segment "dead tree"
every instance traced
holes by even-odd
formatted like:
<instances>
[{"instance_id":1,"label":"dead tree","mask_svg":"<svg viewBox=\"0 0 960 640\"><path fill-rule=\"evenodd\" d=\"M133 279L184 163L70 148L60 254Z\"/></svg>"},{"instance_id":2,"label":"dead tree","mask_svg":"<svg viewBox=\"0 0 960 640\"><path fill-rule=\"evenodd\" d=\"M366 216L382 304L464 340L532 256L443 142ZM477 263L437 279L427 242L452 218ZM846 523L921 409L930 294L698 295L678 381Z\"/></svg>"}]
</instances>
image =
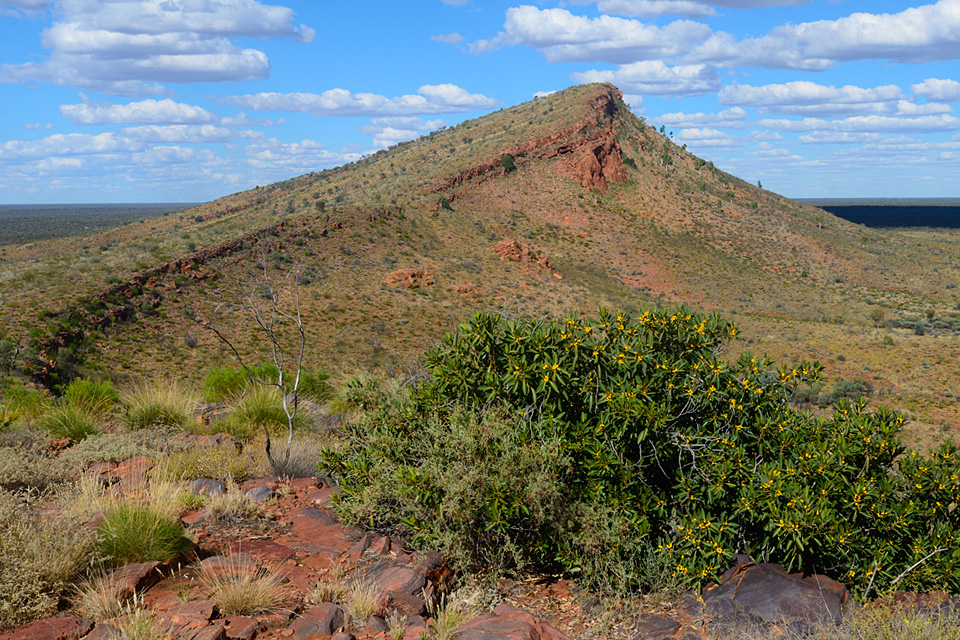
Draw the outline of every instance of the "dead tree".
<instances>
[{"instance_id":1,"label":"dead tree","mask_svg":"<svg viewBox=\"0 0 960 640\"><path fill-rule=\"evenodd\" d=\"M241 306L265 341L272 361L277 373L276 380L265 379L252 368L217 321L223 302L214 309L208 322L199 321L201 325L211 330L230 350L238 363L254 383L264 386L278 388L281 396L282 408L287 420L288 433L283 462L278 464L271 450L271 439L268 427L263 425L266 439L265 450L268 461L274 473L279 476L289 465L295 420L299 407L299 390L306 340L306 335L301 315L299 292L296 276L299 270L299 265L290 268L276 287L268 272L265 252L261 244L262 280L255 283L244 283L237 279L241 292ZM291 348L285 347L281 334L282 328L292 325L296 337ZM292 289L292 308L286 302L285 295ZM290 377L294 378L292 386L288 385Z\"/></svg>"}]
</instances>

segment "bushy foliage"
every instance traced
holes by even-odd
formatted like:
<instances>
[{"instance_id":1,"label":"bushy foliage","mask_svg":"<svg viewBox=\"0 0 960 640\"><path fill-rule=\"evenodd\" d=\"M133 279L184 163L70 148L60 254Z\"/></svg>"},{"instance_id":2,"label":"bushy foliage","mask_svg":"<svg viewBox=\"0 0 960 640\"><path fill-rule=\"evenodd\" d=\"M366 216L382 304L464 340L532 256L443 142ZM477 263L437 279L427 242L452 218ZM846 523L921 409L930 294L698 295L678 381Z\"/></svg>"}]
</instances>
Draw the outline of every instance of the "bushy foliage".
<instances>
[{"instance_id":1,"label":"bushy foliage","mask_svg":"<svg viewBox=\"0 0 960 640\"><path fill-rule=\"evenodd\" d=\"M832 416L819 418L791 409L790 398L797 384L817 384L823 368L815 362L775 369L771 361L746 355L731 364L718 359L718 352L737 330L717 315L699 315L682 308L675 311L647 311L635 319L602 311L595 320L571 316L557 322L507 321L496 315L479 314L425 356L432 378L417 388L409 401L349 427L351 445L322 453L321 470L340 479L338 506L347 520L407 533L425 543L444 542L439 524L453 519L455 529L473 536L474 560L481 565L497 545L517 550L518 562L555 563L596 583L604 579L604 568L623 562L641 567L651 548L672 558L673 576L693 586L718 577L738 551L786 565L790 570L815 571L839 577L859 594L891 587L960 589L960 549L954 537L960 514L960 469L956 447L946 444L928 455L906 451L899 439L903 419L888 410L867 411L864 402L839 401ZM434 442L441 440L460 455L464 428L491 433L490 411L500 412L496 428L514 430L511 453L487 446L487 474L509 476L519 450L528 460L527 475L553 480L560 491L545 499L548 506L536 517L510 491L529 491L529 477L510 489L495 482L477 483L469 500L450 500L460 488L445 470L459 463Z\"/></svg>"},{"instance_id":2,"label":"bushy foliage","mask_svg":"<svg viewBox=\"0 0 960 640\"><path fill-rule=\"evenodd\" d=\"M210 402L228 402L236 399L253 385L248 372L241 368L229 365L212 369L205 377L202 388L204 399ZM301 371L298 392L301 396L319 403L325 402L330 396L329 374L321 369L311 370L305 368ZM252 372L259 379L272 383L278 380L277 368L271 363L262 363L250 368ZM294 372L285 375L285 386L288 392L292 392L292 387Z\"/></svg>"}]
</instances>

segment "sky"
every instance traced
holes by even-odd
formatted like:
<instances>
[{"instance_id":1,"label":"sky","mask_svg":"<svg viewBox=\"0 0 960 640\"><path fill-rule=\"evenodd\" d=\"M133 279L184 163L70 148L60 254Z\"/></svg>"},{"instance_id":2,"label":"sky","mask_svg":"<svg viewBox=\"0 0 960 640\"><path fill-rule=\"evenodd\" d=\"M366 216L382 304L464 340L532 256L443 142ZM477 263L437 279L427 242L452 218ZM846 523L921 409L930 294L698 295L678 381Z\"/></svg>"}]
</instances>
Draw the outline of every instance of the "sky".
<instances>
[{"instance_id":1,"label":"sky","mask_svg":"<svg viewBox=\"0 0 960 640\"><path fill-rule=\"evenodd\" d=\"M929 3L876 0L419 0L297 0L0 0L0 204L106 202L198 202L353 161L404 140L577 84L604 80L619 87L634 112L719 168L789 197L960 197L960 5L960 0Z\"/></svg>"}]
</instances>

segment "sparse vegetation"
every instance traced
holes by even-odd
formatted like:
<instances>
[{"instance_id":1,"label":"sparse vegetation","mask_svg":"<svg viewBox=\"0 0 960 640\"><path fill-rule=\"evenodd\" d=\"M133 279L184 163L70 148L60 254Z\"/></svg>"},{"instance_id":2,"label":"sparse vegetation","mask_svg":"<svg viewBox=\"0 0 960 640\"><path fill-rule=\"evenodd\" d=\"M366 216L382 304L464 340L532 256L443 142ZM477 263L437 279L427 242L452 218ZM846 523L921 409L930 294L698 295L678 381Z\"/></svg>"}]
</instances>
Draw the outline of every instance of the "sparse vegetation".
<instances>
[{"instance_id":1,"label":"sparse vegetation","mask_svg":"<svg viewBox=\"0 0 960 640\"><path fill-rule=\"evenodd\" d=\"M100 552L110 563L116 566L128 563L142 562L150 560L168 561L190 550L192 542L187 536L181 524L158 510L148 506L125 502L106 515L97 532L97 545Z\"/></svg>"},{"instance_id":2,"label":"sparse vegetation","mask_svg":"<svg viewBox=\"0 0 960 640\"><path fill-rule=\"evenodd\" d=\"M123 399L125 409L124 420L128 428L134 430L165 427L183 430L193 423L196 410L196 401L192 394L180 385L172 381L162 382L139 382L124 394Z\"/></svg>"},{"instance_id":3,"label":"sparse vegetation","mask_svg":"<svg viewBox=\"0 0 960 640\"><path fill-rule=\"evenodd\" d=\"M263 568L235 559L232 563L228 562L225 569L221 567L216 571L203 573L202 582L211 599L223 614L247 616L269 611L277 607L283 599L282 586L278 575L270 573Z\"/></svg>"}]
</instances>

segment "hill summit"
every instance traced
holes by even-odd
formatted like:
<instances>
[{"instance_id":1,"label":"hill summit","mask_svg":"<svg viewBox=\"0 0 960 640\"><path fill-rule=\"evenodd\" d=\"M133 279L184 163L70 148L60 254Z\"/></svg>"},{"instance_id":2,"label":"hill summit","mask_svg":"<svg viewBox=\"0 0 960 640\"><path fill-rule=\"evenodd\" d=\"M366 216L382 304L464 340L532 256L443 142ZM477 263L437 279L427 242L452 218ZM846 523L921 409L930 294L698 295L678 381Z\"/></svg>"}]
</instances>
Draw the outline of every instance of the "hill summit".
<instances>
[{"instance_id":1,"label":"hill summit","mask_svg":"<svg viewBox=\"0 0 960 640\"><path fill-rule=\"evenodd\" d=\"M759 344L777 356L809 356L809 343L766 339L775 323L780 334L810 331L811 341L824 334L820 328L855 318L865 326L873 304L906 314L955 305L941 283L960 281L956 262L931 260L940 248L904 234L875 232L739 180L693 154L633 114L613 85L581 85L399 144L357 162L234 194L186 211L84 237L5 248L0 255L6 279L28 282L0 300L0 313L13 320L7 335L29 336L38 354L32 370L43 381L84 359L121 376L152 372L197 379L207 367L231 361L217 338L190 319L205 318L218 306L223 327L238 336L241 353L261 349L238 302L246 288L259 286L264 270L276 277L295 267L301 310L308 334L307 364L338 369L406 366L442 333L479 308L529 315L684 303L733 315Z\"/></svg>"}]
</instances>

